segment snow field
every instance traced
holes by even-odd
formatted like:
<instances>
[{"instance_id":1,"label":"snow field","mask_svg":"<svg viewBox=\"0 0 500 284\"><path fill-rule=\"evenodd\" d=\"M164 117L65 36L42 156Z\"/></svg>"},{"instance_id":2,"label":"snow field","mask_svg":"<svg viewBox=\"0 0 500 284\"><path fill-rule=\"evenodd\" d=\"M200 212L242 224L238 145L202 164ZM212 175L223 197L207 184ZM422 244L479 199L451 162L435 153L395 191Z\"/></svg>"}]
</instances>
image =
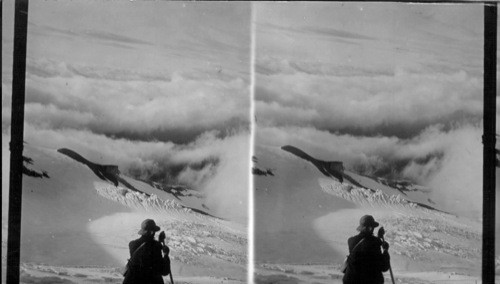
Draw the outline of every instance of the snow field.
<instances>
[{"instance_id":1,"label":"snow field","mask_svg":"<svg viewBox=\"0 0 500 284\"><path fill-rule=\"evenodd\" d=\"M320 183L321 189L325 192L352 202L361 206L377 208L382 207L394 209L401 208L416 208L417 204L410 202L398 194L389 195L378 189L374 191L366 188L358 187L348 183L342 183L332 180L320 179Z\"/></svg>"},{"instance_id":2,"label":"snow field","mask_svg":"<svg viewBox=\"0 0 500 284\"><path fill-rule=\"evenodd\" d=\"M233 263L246 265L246 253L247 239L245 230L238 231L225 226L225 221L216 219L197 213L190 209L184 207L174 200L163 200L153 194L149 196L120 187L116 187L102 183L95 183L96 189L99 194L109 199L135 209L138 213L124 215L119 214L112 218L119 222L123 220L134 220L135 230L130 227L130 232L136 232L141 221L151 215L146 214L154 214L156 222L165 232L167 237L166 241L172 252L171 257L184 263L196 264L199 256L206 255ZM114 220L103 220L104 226L96 226L92 230L95 236L99 234L99 230L111 223L115 224ZM132 240L135 236L129 236L128 240ZM122 227L115 231L123 231Z\"/></svg>"},{"instance_id":3,"label":"snow field","mask_svg":"<svg viewBox=\"0 0 500 284\"><path fill-rule=\"evenodd\" d=\"M262 264L258 266L258 274L255 278L257 284L285 283L290 284L307 283L330 284L342 284L342 280L343 274L339 271L337 266L317 264ZM395 282L399 284L472 284L481 283L481 280L477 277L463 275L452 272L412 272L394 271ZM385 283L392 283L389 272L384 273Z\"/></svg>"},{"instance_id":4,"label":"snow field","mask_svg":"<svg viewBox=\"0 0 500 284\"><path fill-rule=\"evenodd\" d=\"M25 264L21 264L20 283L25 284L37 283L38 284L71 284L80 283L84 284L89 283L102 283L121 284L123 281L123 277L116 268L81 266L53 266L41 264ZM244 283L243 281L226 277L213 277L209 276L189 277L179 276L174 274L174 279L175 283L184 284L239 284ZM170 283L169 276L163 278L165 283Z\"/></svg>"},{"instance_id":5,"label":"snow field","mask_svg":"<svg viewBox=\"0 0 500 284\"><path fill-rule=\"evenodd\" d=\"M380 211L387 210L391 212L380 219L380 223L384 225L387 232L385 238L392 246L392 251L397 254L406 256L413 260L429 260L425 253L432 251L474 262L480 261L481 255L481 232L480 224L469 220L419 206L406 200L400 195L388 195L380 190L371 190L331 180L321 180L321 187L325 192L348 200L365 209L370 208ZM363 213L359 211L358 215Z\"/></svg>"},{"instance_id":6,"label":"snow field","mask_svg":"<svg viewBox=\"0 0 500 284\"><path fill-rule=\"evenodd\" d=\"M167 214L153 214L146 212L136 212L132 213L122 213L104 217L91 223L89 230L97 243L101 244L103 249L124 265L129 256L128 242L139 237L137 233L141 222L146 218L153 218L159 227L166 232L166 243L170 249L170 257L172 261L172 270L174 275L183 276L196 275L200 276L213 275L220 277L231 275L240 280L245 279L245 273L247 262L246 254L247 244L246 232L237 230L225 225L224 221L209 222L211 221L200 222L190 214L184 215L184 220ZM225 274L223 269L235 270L234 274ZM211 271L216 268L219 272Z\"/></svg>"},{"instance_id":7,"label":"snow field","mask_svg":"<svg viewBox=\"0 0 500 284\"><path fill-rule=\"evenodd\" d=\"M355 187L349 184L341 184L335 181L330 181L330 185L323 182L322 190L346 199L356 204L360 208L341 210L319 218L314 225L318 234L336 250L344 251L345 256L348 252L346 241L349 236L357 234L355 230L359 217L365 214L371 214L386 230L385 240L391 245L390 252L394 271L399 273L414 272L455 272L463 276L470 276L477 280L480 279L481 247L481 230L480 223L474 220L448 214L418 206L407 206L408 202L400 197L388 196L379 190L373 191ZM345 189L346 187L355 197L351 197Z\"/></svg>"}]
</instances>

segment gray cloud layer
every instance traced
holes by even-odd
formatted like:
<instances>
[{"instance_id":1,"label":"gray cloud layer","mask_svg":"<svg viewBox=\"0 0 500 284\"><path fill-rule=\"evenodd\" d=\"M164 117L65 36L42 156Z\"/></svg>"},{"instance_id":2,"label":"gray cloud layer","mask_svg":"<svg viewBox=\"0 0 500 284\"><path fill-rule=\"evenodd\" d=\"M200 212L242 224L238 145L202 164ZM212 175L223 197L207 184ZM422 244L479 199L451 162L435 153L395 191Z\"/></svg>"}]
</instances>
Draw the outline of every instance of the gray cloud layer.
<instances>
[{"instance_id":1,"label":"gray cloud layer","mask_svg":"<svg viewBox=\"0 0 500 284\"><path fill-rule=\"evenodd\" d=\"M347 76L335 76L331 71L325 72L320 70L305 72L294 63L282 62L263 62L264 69L274 71L257 76L256 99L256 113L258 120L262 125L281 126L289 125L310 126L333 132L339 131L361 135L391 135L410 137L417 134L427 126L440 123L454 123L462 121L479 121L482 116L482 82L476 76L471 76L465 72L428 74L407 72L402 70L395 70L393 74L374 74L370 70Z\"/></svg>"},{"instance_id":2,"label":"gray cloud layer","mask_svg":"<svg viewBox=\"0 0 500 284\"><path fill-rule=\"evenodd\" d=\"M26 100L26 122L51 129L62 129L66 128L85 129L110 136L138 139L172 141L183 143L189 142L204 132L211 130L219 130L221 135L229 134L232 130L248 129L250 110L249 87L246 82L236 77L228 78L190 78L181 74L175 74L163 77L158 75L115 69L83 67L50 61L29 61ZM6 102L10 101L8 93L2 98ZM10 116L4 113L3 120L8 121Z\"/></svg>"}]
</instances>

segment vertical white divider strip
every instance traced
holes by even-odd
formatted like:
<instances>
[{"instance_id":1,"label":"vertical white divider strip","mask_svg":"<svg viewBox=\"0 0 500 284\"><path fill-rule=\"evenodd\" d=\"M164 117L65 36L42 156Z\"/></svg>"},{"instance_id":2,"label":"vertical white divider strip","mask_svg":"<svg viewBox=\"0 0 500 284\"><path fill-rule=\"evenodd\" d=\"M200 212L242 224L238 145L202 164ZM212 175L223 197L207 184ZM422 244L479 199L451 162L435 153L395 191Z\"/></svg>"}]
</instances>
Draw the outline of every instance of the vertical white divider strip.
<instances>
[{"instance_id":1,"label":"vertical white divider strip","mask_svg":"<svg viewBox=\"0 0 500 284\"><path fill-rule=\"evenodd\" d=\"M248 199L248 266L247 282L250 284L254 283L254 210L254 190L253 175L251 172L253 165L252 159L254 152L255 124L255 93L254 95L255 87L255 69L256 35L255 3L256 2L251 2L251 24L250 22L251 46L250 71L250 128L250 144L249 154L250 172L248 173L250 176L249 180Z\"/></svg>"}]
</instances>

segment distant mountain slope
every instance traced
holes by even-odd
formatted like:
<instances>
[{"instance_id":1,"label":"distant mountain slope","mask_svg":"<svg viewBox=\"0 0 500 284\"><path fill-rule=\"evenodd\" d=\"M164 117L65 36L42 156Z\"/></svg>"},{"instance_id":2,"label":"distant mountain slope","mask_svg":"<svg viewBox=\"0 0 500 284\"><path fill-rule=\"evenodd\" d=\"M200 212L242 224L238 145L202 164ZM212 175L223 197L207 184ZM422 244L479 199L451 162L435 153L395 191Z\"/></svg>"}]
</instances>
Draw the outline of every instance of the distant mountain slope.
<instances>
[{"instance_id":1,"label":"distant mountain slope","mask_svg":"<svg viewBox=\"0 0 500 284\"><path fill-rule=\"evenodd\" d=\"M138 188L134 186L132 179L126 177L121 175L118 166L114 165L102 165L91 162L79 154L69 149L63 148L57 150L58 152L66 155L83 164L88 166L97 177L104 181L111 181L116 187L120 184L132 191L144 194L149 197L153 194L159 194L165 196L162 192L158 192L157 188L169 194L166 200L169 200L173 196L182 202L185 199L189 199L186 197L191 197L195 196L195 198L188 198L192 201L190 203L195 207L186 206L181 204L180 207L189 209L201 214L216 217L205 211L208 209L202 204L193 204L192 199L201 199L199 194L197 195L188 193L184 194L177 194L173 191L151 184L149 185L153 187L153 191L145 189L148 186L143 186ZM182 191L188 191L188 190L182 187Z\"/></svg>"},{"instance_id":2,"label":"distant mountain slope","mask_svg":"<svg viewBox=\"0 0 500 284\"><path fill-rule=\"evenodd\" d=\"M104 181L85 166L66 156L53 150L36 147L32 145L26 145L24 151L26 155L33 159L33 168L47 171L50 175L51 179L41 179L28 176L23 177L22 221L21 248L21 260L26 261L51 263L59 265L77 263L81 265L118 264L113 258L104 252L93 240L87 229L87 225L91 222L102 217L119 212L132 212L131 208L104 198L94 189L95 184Z\"/></svg>"},{"instance_id":3,"label":"distant mountain slope","mask_svg":"<svg viewBox=\"0 0 500 284\"><path fill-rule=\"evenodd\" d=\"M342 161L325 161L312 157L305 152L293 146L287 145L280 148L283 150L289 152L311 163L323 174L327 177L331 177L336 178L341 184L345 180L356 187L369 189L373 193L380 189L385 194L387 199L398 197L400 200L404 200L429 209L436 209L434 204L428 195L428 190L420 186L411 183L407 181L396 181L380 178L375 178L361 175L351 172L345 170ZM344 187L344 190L349 190L353 187ZM339 195L344 198L342 194ZM404 195L399 197L400 194Z\"/></svg>"}]
</instances>

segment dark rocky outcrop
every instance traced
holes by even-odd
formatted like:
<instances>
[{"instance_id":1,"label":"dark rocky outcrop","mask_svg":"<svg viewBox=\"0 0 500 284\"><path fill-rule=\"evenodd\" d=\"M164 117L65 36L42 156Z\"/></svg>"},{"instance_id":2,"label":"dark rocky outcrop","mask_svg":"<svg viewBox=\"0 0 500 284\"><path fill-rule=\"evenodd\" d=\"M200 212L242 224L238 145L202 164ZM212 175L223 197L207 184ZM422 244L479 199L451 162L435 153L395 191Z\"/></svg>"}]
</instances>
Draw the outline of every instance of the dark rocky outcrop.
<instances>
[{"instance_id":1,"label":"dark rocky outcrop","mask_svg":"<svg viewBox=\"0 0 500 284\"><path fill-rule=\"evenodd\" d=\"M272 169L268 169L270 168L264 170L256 167L253 167L252 169L252 173L253 175L268 176L274 176L274 171Z\"/></svg>"},{"instance_id":2,"label":"dark rocky outcrop","mask_svg":"<svg viewBox=\"0 0 500 284\"><path fill-rule=\"evenodd\" d=\"M119 176L120 172L117 165L102 165L94 163L86 159L77 153L69 149L65 148L62 148L57 151L66 155L71 158L79 162L88 166L94 173L96 175L101 179L105 181L110 181L117 187L119 183Z\"/></svg>"},{"instance_id":3,"label":"dark rocky outcrop","mask_svg":"<svg viewBox=\"0 0 500 284\"><path fill-rule=\"evenodd\" d=\"M23 174L31 177L40 178L50 178L50 177L46 171L39 171L41 172L32 169L27 166L29 165L33 165L33 163L34 163L32 158L24 156L22 156L23 160L23 167L22 172Z\"/></svg>"},{"instance_id":4,"label":"dark rocky outcrop","mask_svg":"<svg viewBox=\"0 0 500 284\"><path fill-rule=\"evenodd\" d=\"M341 182L345 179L357 186L361 187L363 186L350 176L344 173L344 167L343 162L339 161L325 161L317 159L309 155L303 151L293 146L288 145L281 147L281 149L291 153L305 160L310 162L323 174L328 177L335 178Z\"/></svg>"},{"instance_id":5,"label":"dark rocky outcrop","mask_svg":"<svg viewBox=\"0 0 500 284\"><path fill-rule=\"evenodd\" d=\"M343 177L344 167L342 161L323 161L312 157L303 151L293 146L288 145L281 147L281 149L291 153L305 160L310 162L317 167L319 171L328 177L333 177L337 179L341 182L343 182Z\"/></svg>"}]
</instances>

